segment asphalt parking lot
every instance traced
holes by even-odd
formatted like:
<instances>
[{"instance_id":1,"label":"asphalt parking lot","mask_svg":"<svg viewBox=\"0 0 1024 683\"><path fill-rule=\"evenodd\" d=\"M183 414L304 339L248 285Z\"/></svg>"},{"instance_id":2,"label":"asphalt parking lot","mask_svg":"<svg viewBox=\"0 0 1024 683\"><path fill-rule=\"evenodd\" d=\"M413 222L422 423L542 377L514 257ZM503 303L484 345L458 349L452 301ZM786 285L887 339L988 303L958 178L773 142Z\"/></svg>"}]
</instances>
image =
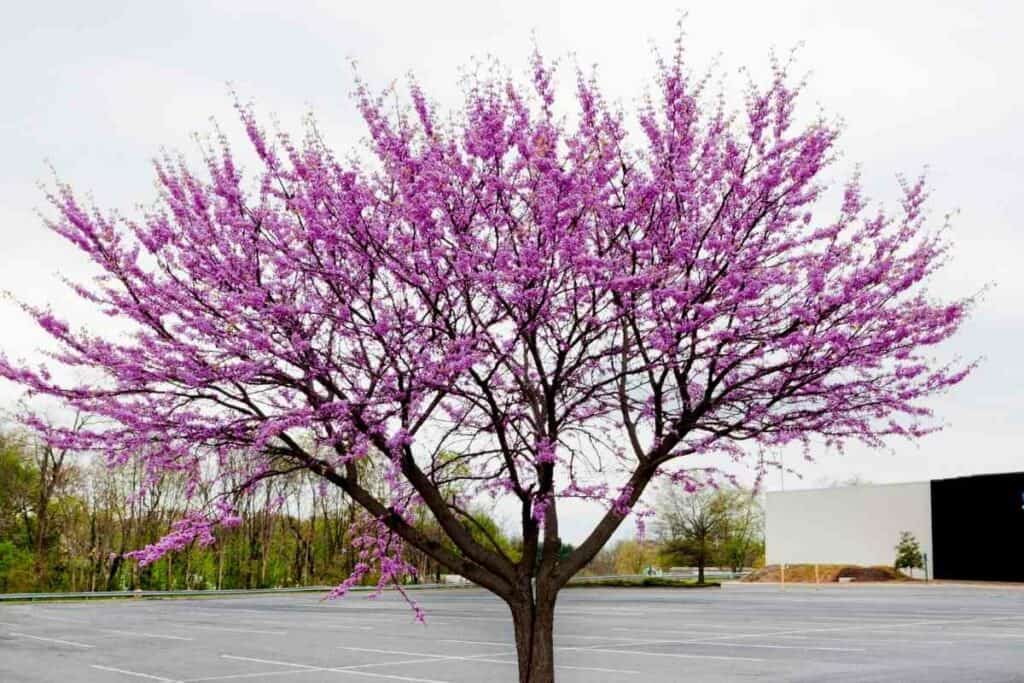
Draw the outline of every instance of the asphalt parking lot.
<instances>
[{"instance_id":1,"label":"asphalt parking lot","mask_svg":"<svg viewBox=\"0 0 1024 683\"><path fill-rule=\"evenodd\" d=\"M1024 681L1024 589L949 585L788 587L730 584L719 590L569 589L560 596L556 630L556 660L559 682L624 681ZM408 608L393 593L372 601L357 593L341 601L325 602L316 594L216 599L138 600L0 605L0 682L92 681L100 682L245 680L295 682L381 680L445 683L516 680L516 669L510 617L503 604L480 590L466 589L415 592L427 612L427 626L415 623Z\"/></svg>"}]
</instances>

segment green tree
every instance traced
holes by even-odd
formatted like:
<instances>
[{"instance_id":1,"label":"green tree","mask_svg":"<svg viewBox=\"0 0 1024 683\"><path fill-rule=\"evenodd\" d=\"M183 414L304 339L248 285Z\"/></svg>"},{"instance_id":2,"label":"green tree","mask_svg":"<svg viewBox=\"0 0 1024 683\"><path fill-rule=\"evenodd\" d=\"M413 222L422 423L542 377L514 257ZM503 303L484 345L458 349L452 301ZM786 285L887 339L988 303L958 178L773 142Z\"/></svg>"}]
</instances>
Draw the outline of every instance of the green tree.
<instances>
[{"instance_id":1,"label":"green tree","mask_svg":"<svg viewBox=\"0 0 1024 683\"><path fill-rule=\"evenodd\" d=\"M18 592L30 590L34 582L32 569L33 565L32 556L27 550L17 547L12 541L0 541L0 592Z\"/></svg>"},{"instance_id":2,"label":"green tree","mask_svg":"<svg viewBox=\"0 0 1024 683\"><path fill-rule=\"evenodd\" d=\"M17 592L31 590L35 585L35 577L32 567L31 543L34 513L32 508L33 496L38 476L26 451L26 440L19 435L0 432L0 592Z\"/></svg>"},{"instance_id":3,"label":"green tree","mask_svg":"<svg viewBox=\"0 0 1024 683\"><path fill-rule=\"evenodd\" d=\"M615 569L616 557L616 546L609 545L602 548L581 572L582 575L593 576L604 576L616 573Z\"/></svg>"},{"instance_id":4,"label":"green tree","mask_svg":"<svg viewBox=\"0 0 1024 683\"><path fill-rule=\"evenodd\" d=\"M657 564L658 550L654 543L637 540L623 540L616 545L614 551L614 569L616 574L642 574L647 567Z\"/></svg>"},{"instance_id":5,"label":"green tree","mask_svg":"<svg viewBox=\"0 0 1024 683\"><path fill-rule=\"evenodd\" d=\"M692 564L698 567L698 582L704 583L705 567L712 564L728 566L734 571L754 564L763 553L763 511L752 491L741 489L718 489L687 492L675 487L668 487L661 490L656 506L657 515L655 529L661 542L660 554L664 562L670 564Z\"/></svg>"},{"instance_id":6,"label":"green tree","mask_svg":"<svg viewBox=\"0 0 1024 683\"><path fill-rule=\"evenodd\" d=\"M28 543L30 538L27 532L31 523L32 509L32 495L38 475L27 455L25 439L15 434L0 432L0 539L12 540L18 537L19 543Z\"/></svg>"},{"instance_id":7,"label":"green tree","mask_svg":"<svg viewBox=\"0 0 1024 683\"><path fill-rule=\"evenodd\" d=\"M662 544L661 555L671 561L696 564L698 571L698 583L704 583L705 570L716 550L720 532L727 522L728 508L725 500L715 491L704 490L691 493L681 491L674 487L665 487L662 491L657 504L658 520L656 526Z\"/></svg>"},{"instance_id":8,"label":"green tree","mask_svg":"<svg viewBox=\"0 0 1024 683\"><path fill-rule=\"evenodd\" d=\"M719 530L720 557L716 558L718 564L728 566L735 574L745 567L755 566L764 555L764 514L758 498L750 490L737 489L718 491L725 509L725 520Z\"/></svg>"},{"instance_id":9,"label":"green tree","mask_svg":"<svg viewBox=\"0 0 1024 683\"><path fill-rule=\"evenodd\" d=\"M898 571L902 569L924 568L924 562L920 545L915 536L909 530L900 532L898 543L895 547L896 553L896 559L893 567Z\"/></svg>"}]
</instances>

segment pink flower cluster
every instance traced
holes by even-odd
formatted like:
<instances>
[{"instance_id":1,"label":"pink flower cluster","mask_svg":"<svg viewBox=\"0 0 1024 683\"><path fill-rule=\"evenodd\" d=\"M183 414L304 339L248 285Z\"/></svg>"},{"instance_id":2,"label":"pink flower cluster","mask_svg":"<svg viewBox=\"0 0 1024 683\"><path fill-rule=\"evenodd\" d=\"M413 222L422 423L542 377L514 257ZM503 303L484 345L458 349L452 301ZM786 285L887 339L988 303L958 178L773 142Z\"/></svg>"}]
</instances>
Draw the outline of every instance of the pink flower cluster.
<instances>
[{"instance_id":1,"label":"pink flower cluster","mask_svg":"<svg viewBox=\"0 0 1024 683\"><path fill-rule=\"evenodd\" d=\"M127 552L124 556L137 560L142 567L151 564L169 553L185 549L195 542L205 547L213 544L216 540L213 532L217 527L230 528L238 526L242 520L227 503L220 501L215 507L217 514L211 516L195 512L173 523L171 532L155 543L138 550Z\"/></svg>"}]
</instances>

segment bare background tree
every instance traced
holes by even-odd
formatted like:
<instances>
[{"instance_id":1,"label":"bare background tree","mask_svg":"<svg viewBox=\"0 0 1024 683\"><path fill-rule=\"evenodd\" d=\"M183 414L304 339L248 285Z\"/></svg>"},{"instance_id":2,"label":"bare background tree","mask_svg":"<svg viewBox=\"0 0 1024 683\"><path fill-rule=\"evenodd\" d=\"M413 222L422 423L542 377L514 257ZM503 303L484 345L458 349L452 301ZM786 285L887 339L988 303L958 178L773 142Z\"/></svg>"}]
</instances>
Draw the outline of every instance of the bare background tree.
<instances>
[{"instance_id":1,"label":"bare background tree","mask_svg":"<svg viewBox=\"0 0 1024 683\"><path fill-rule=\"evenodd\" d=\"M662 487L658 494L655 530L661 543L660 554L666 564L695 565L698 569L698 583L704 583L706 565L728 566L734 571L754 565L763 555L763 512L759 501L751 491L715 489L690 492L672 487Z\"/></svg>"}]
</instances>

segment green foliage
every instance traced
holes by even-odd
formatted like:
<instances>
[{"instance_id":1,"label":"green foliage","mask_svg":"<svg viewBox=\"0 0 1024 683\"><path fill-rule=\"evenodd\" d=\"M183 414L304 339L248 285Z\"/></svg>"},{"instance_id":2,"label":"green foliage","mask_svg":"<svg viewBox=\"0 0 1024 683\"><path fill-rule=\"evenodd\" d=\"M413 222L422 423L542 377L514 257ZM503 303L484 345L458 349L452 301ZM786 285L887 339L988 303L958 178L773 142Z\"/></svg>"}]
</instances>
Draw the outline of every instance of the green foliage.
<instances>
[{"instance_id":1,"label":"green foliage","mask_svg":"<svg viewBox=\"0 0 1024 683\"><path fill-rule=\"evenodd\" d=\"M907 531L900 532L898 543L895 547L896 553L896 559L894 565L895 570L905 569L924 568L924 561L919 542L911 532Z\"/></svg>"},{"instance_id":2,"label":"green foliage","mask_svg":"<svg viewBox=\"0 0 1024 683\"><path fill-rule=\"evenodd\" d=\"M21 435L0 432L0 591L258 588L336 583L350 573L358 558L349 540L351 525L370 522L337 488L321 492L310 476L299 473L269 480L263 496L247 498L240 512L244 522L237 528L218 532L218 543L208 548L193 546L143 568L119 556L158 540L191 504L184 495L185 481L168 474L146 496L133 497L144 474L130 467L112 471L74 455L56 467L52 455ZM677 525L659 526L659 542L624 540L601 551L585 572L592 575L641 574L651 567L704 563L738 567L752 565L763 552L761 510L747 491L722 491L676 502L694 507L704 530L669 514L662 518ZM521 542L511 540L488 509L471 505L460 512L465 527L479 543L496 548L515 562L522 556ZM444 454L449 461L443 492L453 505L462 505L464 467L456 454ZM418 551L408 549L408 558L418 569L417 581L436 581L447 571ZM426 515L414 521L424 534L458 552L432 519ZM375 486L376 473L369 468L361 475L368 486ZM557 554L564 560L575 548L563 541ZM666 585L663 579L651 577L647 585ZM277 509L271 504L278 496L286 502ZM199 491L199 501L211 493Z\"/></svg>"},{"instance_id":3,"label":"green foliage","mask_svg":"<svg viewBox=\"0 0 1024 683\"><path fill-rule=\"evenodd\" d=\"M734 489L701 492L694 494L664 489L658 501L654 526L657 541L624 540L602 549L580 574L584 576L604 576L614 574L641 574L651 567L665 569L675 566L721 566L737 571L745 567L762 566L764 561L764 530L763 513L758 500L749 490Z\"/></svg>"},{"instance_id":4,"label":"green foliage","mask_svg":"<svg viewBox=\"0 0 1024 683\"><path fill-rule=\"evenodd\" d=\"M19 592L31 590L35 584L32 556L28 549L30 545L27 530L31 524L31 502L37 479L25 454L24 441L13 435L0 433L0 592Z\"/></svg>"},{"instance_id":5,"label":"green foliage","mask_svg":"<svg viewBox=\"0 0 1024 683\"><path fill-rule=\"evenodd\" d=\"M26 453L24 443L21 439L8 434L0 433L0 539L10 540L23 531L24 516L29 508L33 492L37 485L38 474L31 466Z\"/></svg>"},{"instance_id":6,"label":"green foliage","mask_svg":"<svg viewBox=\"0 0 1024 683\"><path fill-rule=\"evenodd\" d=\"M112 470L73 454L58 462L54 454L17 435L0 432L0 592L20 591L255 588L335 584L349 575L359 558L350 541L352 525L368 524L371 520L337 488L321 491L312 476L299 472L267 481L262 495L245 498L239 511L244 521L238 528L217 531L218 542L207 549L194 545L144 568L120 555L159 540L194 502L185 497L185 482L179 477L165 475L146 496L134 497L144 473L130 467ZM471 509L463 523L478 542L494 545L517 561L520 553L494 518L483 509ZM418 568L420 582L435 580L443 570L421 553L409 549L407 558ZM451 454L450 483L444 487L446 498L460 498L460 460ZM449 545L445 535L425 517L416 523L424 532ZM376 473L368 467L361 475L365 486L380 486ZM199 491L197 501L209 500L210 491ZM285 502L278 508L273 503L279 498Z\"/></svg>"},{"instance_id":7,"label":"green foliage","mask_svg":"<svg viewBox=\"0 0 1024 683\"><path fill-rule=\"evenodd\" d=\"M506 534L497 521L486 512L482 510L477 510L471 513L473 520L468 526L472 535L477 542L487 546L495 547L515 562L521 557L521 548L518 548Z\"/></svg>"},{"instance_id":8,"label":"green foliage","mask_svg":"<svg viewBox=\"0 0 1024 683\"><path fill-rule=\"evenodd\" d=\"M652 541L626 540L620 542L615 548L614 574L642 574L647 568L657 564L658 556L658 548Z\"/></svg>"},{"instance_id":9,"label":"green foliage","mask_svg":"<svg viewBox=\"0 0 1024 683\"><path fill-rule=\"evenodd\" d=\"M558 561L566 560L576 548L575 545L566 543L559 540L560 544L557 553ZM522 540L518 538L510 542L512 550L510 557L516 561L523 555ZM535 565L539 567L544 552L543 541L537 547L535 558Z\"/></svg>"},{"instance_id":10,"label":"green foliage","mask_svg":"<svg viewBox=\"0 0 1024 683\"><path fill-rule=\"evenodd\" d=\"M32 555L24 549L17 547L12 541L0 541L0 592L22 592L31 590L34 584Z\"/></svg>"},{"instance_id":11,"label":"green foliage","mask_svg":"<svg viewBox=\"0 0 1024 683\"><path fill-rule=\"evenodd\" d=\"M658 560L662 566L696 565L703 576L703 567L710 565L726 566L735 571L758 563L764 554L763 515L759 503L750 491L735 489L706 490L690 493L673 488L662 491L658 501L656 527L660 541Z\"/></svg>"}]
</instances>

